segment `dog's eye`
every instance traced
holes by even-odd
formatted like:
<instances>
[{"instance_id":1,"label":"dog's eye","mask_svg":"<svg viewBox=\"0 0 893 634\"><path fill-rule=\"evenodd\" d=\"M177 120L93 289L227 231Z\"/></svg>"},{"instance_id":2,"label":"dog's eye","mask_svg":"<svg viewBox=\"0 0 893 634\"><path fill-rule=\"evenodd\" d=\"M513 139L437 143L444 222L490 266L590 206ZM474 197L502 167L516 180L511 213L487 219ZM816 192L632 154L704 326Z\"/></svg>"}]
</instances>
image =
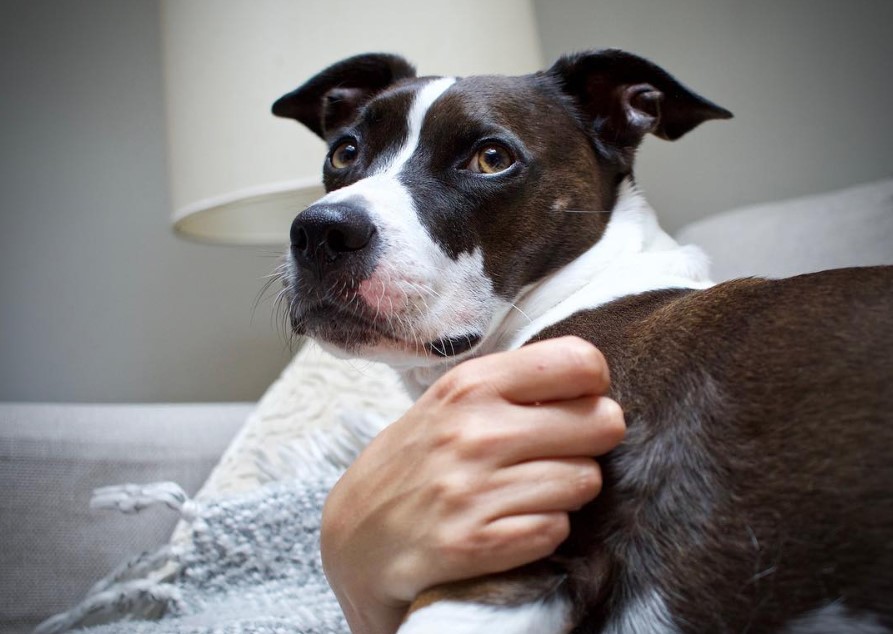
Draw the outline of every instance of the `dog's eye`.
<instances>
[{"instance_id":1,"label":"dog's eye","mask_svg":"<svg viewBox=\"0 0 893 634\"><path fill-rule=\"evenodd\" d=\"M473 172L485 174L495 174L506 170L514 163L514 159L512 155L506 148L501 145L491 143L483 147L476 153L468 167Z\"/></svg>"},{"instance_id":2,"label":"dog's eye","mask_svg":"<svg viewBox=\"0 0 893 634\"><path fill-rule=\"evenodd\" d=\"M333 150L330 156L330 162L333 168L338 169L344 169L353 164L357 157L358 151L355 141L349 140L341 143Z\"/></svg>"}]
</instances>

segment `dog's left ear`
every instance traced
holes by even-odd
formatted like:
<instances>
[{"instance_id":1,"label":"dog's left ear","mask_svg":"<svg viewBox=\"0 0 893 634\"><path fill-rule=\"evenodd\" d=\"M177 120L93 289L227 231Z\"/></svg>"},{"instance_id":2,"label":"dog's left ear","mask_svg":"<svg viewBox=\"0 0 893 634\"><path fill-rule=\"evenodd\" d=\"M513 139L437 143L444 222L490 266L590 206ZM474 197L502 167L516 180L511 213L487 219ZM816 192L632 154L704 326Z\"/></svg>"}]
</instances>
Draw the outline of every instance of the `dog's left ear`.
<instances>
[{"instance_id":1,"label":"dog's left ear","mask_svg":"<svg viewBox=\"0 0 893 634\"><path fill-rule=\"evenodd\" d=\"M644 58L617 49L606 49L562 57L545 73L557 80L562 90L571 96L585 119L597 148L607 159L619 161L621 169L630 169L636 148L648 132L668 140L676 140L706 120L732 118L732 113L689 90L668 73Z\"/></svg>"},{"instance_id":2,"label":"dog's left ear","mask_svg":"<svg viewBox=\"0 0 893 634\"><path fill-rule=\"evenodd\" d=\"M377 53L353 56L325 69L296 89L278 99L272 106L272 113L277 116L294 119L302 123L319 136L325 140L349 123L359 108L377 93L401 79L415 77L415 68L401 56Z\"/></svg>"}]
</instances>

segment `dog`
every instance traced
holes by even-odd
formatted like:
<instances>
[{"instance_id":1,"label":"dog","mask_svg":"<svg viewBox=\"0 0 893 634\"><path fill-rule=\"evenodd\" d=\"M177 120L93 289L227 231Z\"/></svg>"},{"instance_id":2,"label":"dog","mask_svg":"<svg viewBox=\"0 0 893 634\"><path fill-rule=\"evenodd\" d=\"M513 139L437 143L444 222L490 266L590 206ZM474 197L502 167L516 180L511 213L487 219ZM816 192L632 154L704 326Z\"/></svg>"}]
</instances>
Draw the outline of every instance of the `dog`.
<instances>
[{"instance_id":1,"label":"dog","mask_svg":"<svg viewBox=\"0 0 893 634\"><path fill-rule=\"evenodd\" d=\"M601 460L604 492L571 518L571 535L554 557L513 572L431 590L415 602L400 632L570 632L612 634L893 632L893 268L836 269L782 280L744 279L713 285L706 258L696 247L680 246L663 231L632 178L636 149L648 133L673 141L707 120L731 118L731 112L696 94L652 62L620 50L599 50L562 57L550 69L526 76L418 77L407 60L388 54L361 55L334 64L274 103L273 114L301 122L330 145L322 173L327 194L294 218L284 276L291 327L338 354L380 360L394 366L416 395L461 360L553 337L573 334L594 343L606 357L613 378L609 395L623 407L629 431L622 444Z\"/></svg>"}]
</instances>

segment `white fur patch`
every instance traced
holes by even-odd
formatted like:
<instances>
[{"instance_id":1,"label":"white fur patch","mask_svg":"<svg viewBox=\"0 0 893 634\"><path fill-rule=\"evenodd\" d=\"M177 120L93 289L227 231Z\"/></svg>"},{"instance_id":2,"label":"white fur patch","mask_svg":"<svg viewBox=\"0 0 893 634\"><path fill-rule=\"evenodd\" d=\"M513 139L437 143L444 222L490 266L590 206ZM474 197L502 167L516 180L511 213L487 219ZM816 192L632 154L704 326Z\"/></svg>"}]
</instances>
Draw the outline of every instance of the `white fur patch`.
<instances>
[{"instance_id":1,"label":"white fur patch","mask_svg":"<svg viewBox=\"0 0 893 634\"><path fill-rule=\"evenodd\" d=\"M629 605L613 616L601 634L677 634L678 630L673 623L665 604L660 595L656 592L652 591L632 601Z\"/></svg>"},{"instance_id":2,"label":"white fur patch","mask_svg":"<svg viewBox=\"0 0 893 634\"><path fill-rule=\"evenodd\" d=\"M398 629L398 634L563 634L571 630L569 602L561 596L546 601L542 601L515 606L497 606L449 601L438 602L412 613L405 623Z\"/></svg>"},{"instance_id":3,"label":"white fur patch","mask_svg":"<svg viewBox=\"0 0 893 634\"><path fill-rule=\"evenodd\" d=\"M876 617L866 614L857 614L849 611L842 603L838 601L806 614L789 623L784 629L783 634L890 634L891 630L881 625Z\"/></svg>"},{"instance_id":4,"label":"white fur patch","mask_svg":"<svg viewBox=\"0 0 893 634\"><path fill-rule=\"evenodd\" d=\"M456 79L452 77L442 77L434 80L424 85L419 91L414 100L408 115L408 133L407 140L403 147L389 163L383 171L393 175L398 174L417 149L420 140L422 124L429 109L444 92L455 83Z\"/></svg>"},{"instance_id":5,"label":"white fur patch","mask_svg":"<svg viewBox=\"0 0 893 634\"><path fill-rule=\"evenodd\" d=\"M625 296L666 288L707 288L713 284L708 277L708 259L698 247L679 245L659 227L655 214L632 184L628 181L623 184L609 223L601 239L587 251L568 265L527 290L516 304L521 311L513 313L493 332L490 344L494 351L516 348L547 327L559 322L582 310L591 309Z\"/></svg>"}]
</instances>

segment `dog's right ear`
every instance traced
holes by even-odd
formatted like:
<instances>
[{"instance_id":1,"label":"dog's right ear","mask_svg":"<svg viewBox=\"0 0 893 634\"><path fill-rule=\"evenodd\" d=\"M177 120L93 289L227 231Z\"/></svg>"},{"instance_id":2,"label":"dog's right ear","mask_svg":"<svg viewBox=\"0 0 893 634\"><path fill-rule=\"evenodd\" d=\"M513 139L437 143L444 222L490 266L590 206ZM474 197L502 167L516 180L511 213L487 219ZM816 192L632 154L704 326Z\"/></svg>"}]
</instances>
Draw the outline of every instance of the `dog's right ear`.
<instances>
[{"instance_id":1,"label":"dog's right ear","mask_svg":"<svg viewBox=\"0 0 893 634\"><path fill-rule=\"evenodd\" d=\"M378 92L402 79L415 77L415 68L402 57L388 54L365 54L352 57L330 66L293 91L279 98L272 106L273 115L297 120L325 140L351 120L359 108Z\"/></svg>"}]
</instances>

